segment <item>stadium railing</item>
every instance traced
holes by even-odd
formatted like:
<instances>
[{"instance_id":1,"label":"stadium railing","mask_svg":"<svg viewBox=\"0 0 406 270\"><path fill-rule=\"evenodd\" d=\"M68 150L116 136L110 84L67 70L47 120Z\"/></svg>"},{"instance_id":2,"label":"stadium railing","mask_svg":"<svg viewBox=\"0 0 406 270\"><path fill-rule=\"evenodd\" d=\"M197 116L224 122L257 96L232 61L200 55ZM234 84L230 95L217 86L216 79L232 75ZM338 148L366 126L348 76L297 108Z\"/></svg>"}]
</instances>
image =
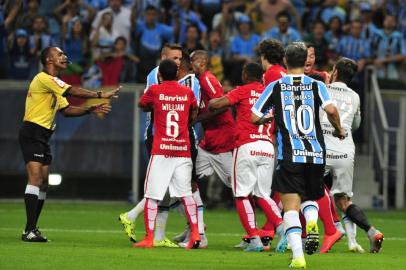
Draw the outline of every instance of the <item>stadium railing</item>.
<instances>
[{"instance_id":1,"label":"stadium railing","mask_svg":"<svg viewBox=\"0 0 406 270\"><path fill-rule=\"evenodd\" d=\"M367 72L365 88L367 91L366 99L367 113L366 134L370 134L368 137L368 151L371 157L371 165L375 172L381 187L380 190L382 197L382 205L384 209L388 209L390 197L389 191L392 190L390 184L393 183L395 192L394 206L399 209L404 207L405 197L405 154L406 146L405 142L406 128L406 95L404 94L393 103L385 108L382 95L383 91L379 86L374 67L367 67ZM387 114L388 110L391 110L393 118L397 118L389 125Z\"/></svg>"}]
</instances>

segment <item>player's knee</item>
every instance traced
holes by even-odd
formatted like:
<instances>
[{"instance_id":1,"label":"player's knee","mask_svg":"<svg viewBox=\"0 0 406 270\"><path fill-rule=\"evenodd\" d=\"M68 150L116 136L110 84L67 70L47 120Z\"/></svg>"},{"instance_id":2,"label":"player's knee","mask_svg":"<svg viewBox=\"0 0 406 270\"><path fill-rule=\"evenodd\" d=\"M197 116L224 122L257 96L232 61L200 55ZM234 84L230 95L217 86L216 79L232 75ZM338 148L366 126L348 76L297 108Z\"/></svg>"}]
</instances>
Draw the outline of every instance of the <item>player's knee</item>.
<instances>
[{"instance_id":1,"label":"player's knee","mask_svg":"<svg viewBox=\"0 0 406 270\"><path fill-rule=\"evenodd\" d=\"M336 203L336 204L340 209L341 210L345 212L347 208L351 203L350 199L349 198L346 193L336 193L338 194L334 194L334 199Z\"/></svg>"}]
</instances>

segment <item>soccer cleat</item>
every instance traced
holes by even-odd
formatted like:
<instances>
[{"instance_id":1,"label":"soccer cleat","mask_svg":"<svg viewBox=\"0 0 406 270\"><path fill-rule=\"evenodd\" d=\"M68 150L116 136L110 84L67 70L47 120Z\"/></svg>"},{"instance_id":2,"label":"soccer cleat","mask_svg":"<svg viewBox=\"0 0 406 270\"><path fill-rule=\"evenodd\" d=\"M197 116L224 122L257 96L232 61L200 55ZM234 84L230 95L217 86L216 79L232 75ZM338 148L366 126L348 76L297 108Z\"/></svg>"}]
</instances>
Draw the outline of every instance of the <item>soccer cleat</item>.
<instances>
[{"instance_id":1,"label":"soccer cleat","mask_svg":"<svg viewBox=\"0 0 406 270\"><path fill-rule=\"evenodd\" d=\"M303 256L293 259L292 260L290 264L289 263L289 268L300 268L305 269L306 267L306 262L304 256Z\"/></svg>"},{"instance_id":2,"label":"soccer cleat","mask_svg":"<svg viewBox=\"0 0 406 270\"><path fill-rule=\"evenodd\" d=\"M159 241L154 240L153 242L153 246L156 247L163 247L176 248L180 247L178 245L171 241L167 238L164 239L160 241Z\"/></svg>"},{"instance_id":3,"label":"soccer cleat","mask_svg":"<svg viewBox=\"0 0 406 270\"><path fill-rule=\"evenodd\" d=\"M188 249L195 249L199 248L200 242L201 241L200 236L198 232L199 231L191 231L190 238L188 242L188 243L185 248Z\"/></svg>"},{"instance_id":4,"label":"soccer cleat","mask_svg":"<svg viewBox=\"0 0 406 270\"><path fill-rule=\"evenodd\" d=\"M346 232L341 222L337 221L339 222L335 222L335 226L337 230L341 232L343 236L346 235Z\"/></svg>"},{"instance_id":5,"label":"soccer cleat","mask_svg":"<svg viewBox=\"0 0 406 270\"><path fill-rule=\"evenodd\" d=\"M153 236L149 236L147 235L142 241L138 243L135 243L131 246L138 248L138 247L147 248L153 248L154 245Z\"/></svg>"},{"instance_id":6,"label":"soccer cleat","mask_svg":"<svg viewBox=\"0 0 406 270\"><path fill-rule=\"evenodd\" d=\"M244 249L250 244L244 240L242 240L239 244L235 245L234 248L239 248Z\"/></svg>"},{"instance_id":7,"label":"soccer cleat","mask_svg":"<svg viewBox=\"0 0 406 270\"><path fill-rule=\"evenodd\" d=\"M379 231L375 229L374 228L373 235L370 235L370 233L368 233L368 236L370 240L370 252L373 253L378 253L380 250L382 246L382 242L384 241L384 235Z\"/></svg>"},{"instance_id":8,"label":"soccer cleat","mask_svg":"<svg viewBox=\"0 0 406 270\"><path fill-rule=\"evenodd\" d=\"M48 242L48 239L44 236L41 233L38 228L36 228L30 231L24 232L21 237L22 241L27 242Z\"/></svg>"},{"instance_id":9,"label":"soccer cleat","mask_svg":"<svg viewBox=\"0 0 406 270\"><path fill-rule=\"evenodd\" d=\"M324 237L322 245L320 249L320 253L327 253L335 243L341 239L343 235L339 230L335 230L337 231L334 234L330 235L324 235Z\"/></svg>"},{"instance_id":10,"label":"soccer cleat","mask_svg":"<svg viewBox=\"0 0 406 270\"><path fill-rule=\"evenodd\" d=\"M365 250L357 243L352 243L348 245L349 252L350 251L356 253L365 253Z\"/></svg>"},{"instance_id":11,"label":"soccer cleat","mask_svg":"<svg viewBox=\"0 0 406 270\"><path fill-rule=\"evenodd\" d=\"M184 242L187 238L188 240L190 233L190 229L188 225L187 228L181 233L173 237L172 239L174 242L179 243Z\"/></svg>"},{"instance_id":12,"label":"soccer cleat","mask_svg":"<svg viewBox=\"0 0 406 270\"><path fill-rule=\"evenodd\" d=\"M275 252L280 253L285 253L288 248L288 243L287 236L284 234L283 233L280 237L276 247L275 248Z\"/></svg>"},{"instance_id":13,"label":"soccer cleat","mask_svg":"<svg viewBox=\"0 0 406 270\"><path fill-rule=\"evenodd\" d=\"M319 235L317 223L313 221L310 221L306 226L306 231L307 235L305 245L305 249L306 253L310 255L317 251L319 244Z\"/></svg>"},{"instance_id":14,"label":"soccer cleat","mask_svg":"<svg viewBox=\"0 0 406 270\"><path fill-rule=\"evenodd\" d=\"M135 229L135 222L130 221L128 218L127 212L120 214L118 219L123 226L124 230L126 234L130 239L130 241L135 243L136 242Z\"/></svg>"},{"instance_id":15,"label":"soccer cleat","mask_svg":"<svg viewBox=\"0 0 406 270\"><path fill-rule=\"evenodd\" d=\"M206 235L204 234L200 234L200 240L199 249L204 249L208 248L208 240Z\"/></svg>"},{"instance_id":16,"label":"soccer cleat","mask_svg":"<svg viewBox=\"0 0 406 270\"><path fill-rule=\"evenodd\" d=\"M254 236L250 238L250 241L248 245L244 250L244 251L249 252L260 252L264 251L264 247L261 238L258 236Z\"/></svg>"},{"instance_id":17,"label":"soccer cleat","mask_svg":"<svg viewBox=\"0 0 406 270\"><path fill-rule=\"evenodd\" d=\"M258 233L264 247L269 247L270 244L274 237L274 231L264 230L258 230Z\"/></svg>"}]
</instances>

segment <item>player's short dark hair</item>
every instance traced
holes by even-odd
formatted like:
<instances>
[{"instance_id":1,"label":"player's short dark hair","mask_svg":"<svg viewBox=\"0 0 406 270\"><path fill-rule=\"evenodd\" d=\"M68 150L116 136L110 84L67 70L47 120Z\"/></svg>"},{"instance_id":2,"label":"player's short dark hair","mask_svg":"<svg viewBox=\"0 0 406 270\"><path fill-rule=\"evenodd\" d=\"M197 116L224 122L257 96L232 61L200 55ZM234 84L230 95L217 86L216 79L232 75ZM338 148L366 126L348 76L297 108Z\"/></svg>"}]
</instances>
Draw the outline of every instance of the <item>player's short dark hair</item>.
<instances>
[{"instance_id":1,"label":"player's short dark hair","mask_svg":"<svg viewBox=\"0 0 406 270\"><path fill-rule=\"evenodd\" d=\"M343 82L347 84L351 81L357 72L357 65L355 61L351 59L343 57L335 64L335 68L337 72L337 81L339 81Z\"/></svg>"},{"instance_id":2,"label":"player's short dark hair","mask_svg":"<svg viewBox=\"0 0 406 270\"><path fill-rule=\"evenodd\" d=\"M55 47L47 47L41 51L40 60L42 65L45 66L47 61L47 59L50 55L51 49Z\"/></svg>"},{"instance_id":3,"label":"player's short dark hair","mask_svg":"<svg viewBox=\"0 0 406 270\"><path fill-rule=\"evenodd\" d=\"M291 17L289 12L285 10L283 10L281 11L278 13L277 12L276 19L277 20L278 20L282 17L286 17L290 23L291 19Z\"/></svg>"},{"instance_id":4,"label":"player's short dark hair","mask_svg":"<svg viewBox=\"0 0 406 270\"><path fill-rule=\"evenodd\" d=\"M261 81L263 72L261 65L257 64L259 63L251 62L247 62L243 67L243 74L245 74L250 81Z\"/></svg>"},{"instance_id":5,"label":"player's short dark hair","mask_svg":"<svg viewBox=\"0 0 406 270\"><path fill-rule=\"evenodd\" d=\"M159 66L159 73L161 76L163 80L176 80L178 68L176 63L172 60L170 59L166 59L162 61Z\"/></svg>"},{"instance_id":6,"label":"player's short dark hair","mask_svg":"<svg viewBox=\"0 0 406 270\"><path fill-rule=\"evenodd\" d=\"M150 11L157 11L157 8L153 5L149 5L145 8L145 12Z\"/></svg>"},{"instance_id":7,"label":"player's short dark hair","mask_svg":"<svg viewBox=\"0 0 406 270\"><path fill-rule=\"evenodd\" d=\"M166 43L162 48L161 52L161 56L165 54L167 51L168 50L176 50L183 51L183 49L181 45L179 44L174 43L172 44Z\"/></svg>"},{"instance_id":8,"label":"player's short dark hair","mask_svg":"<svg viewBox=\"0 0 406 270\"><path fill-rule=\"evenodd\" d=\"M315 48L315 45L313 43L309 42L305 42L306 48Z\"/></svg>"},{"instance_id":9,"label":"player's short dark hair","mask_svg":"<svg viewBox=\"0 0 406 270\"><path fill-rule=\"evenodd\" d=\"M307 49L306 45L302 42L294 42L290 44L286 47L285 54L286 61L288 68L303 68L307 59Z\"/></svg>"},{"instance_id":10,"label":"player's short dark hair","mask_svg":"<svg viewBox=\"0 0 406 270\"><path fill-rule=\"evenodd\" d=\"M258 50L259 55L264 56L264 57L269 63L274 64L280 64L283 62L283 58L285 54L285 52L282 44L279 40L273 39L267 39L262 41L259 45Z\"/></svg>"},{"instance_id":11,"label":"player's short dark hair","mask_svg":"<svg viewBox=\"0 0 406 270\"><path fill-rule=\"evenodd\" d=\"M192 69L190 56L186 49L183 49L182 53L182 57L180 66L181 68L186 70L190 70Z\"/></svg>"}]
</instances>

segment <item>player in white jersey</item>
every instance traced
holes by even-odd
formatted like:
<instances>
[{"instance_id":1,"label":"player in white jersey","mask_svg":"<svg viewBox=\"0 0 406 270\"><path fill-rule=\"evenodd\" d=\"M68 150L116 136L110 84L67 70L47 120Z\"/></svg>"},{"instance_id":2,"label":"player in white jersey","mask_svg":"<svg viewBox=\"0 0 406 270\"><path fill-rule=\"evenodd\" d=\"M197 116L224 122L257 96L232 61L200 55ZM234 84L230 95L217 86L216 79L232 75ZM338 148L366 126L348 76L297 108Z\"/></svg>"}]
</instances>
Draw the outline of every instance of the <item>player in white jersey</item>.
<instances>
[{"instance_id":1,"label":"player in white jersey","mask_svg":"<svg viewBox=\"0 0 406 270\"><path fill-rule=\"evenodd\" d=\"M356 231L354 223L366 231L370 240L370 250L373 254L379 252L382 242L384 239L383 234L369 224L365 213L356 205L352 203L351 199L353 195L352 189L353 183L353 179L355 148L351 132L359 127L361 121L360 104L360 99L357 93L348 87L346 83L350 82L357 71L357 64L352 60L347 58L343 58L338 61L334 67L331 78L331 83L328 87L328 91L339 112L342 126L348 132L348 136L343 140L339 140L332 135L334 129L329 122L326 114L322 111L320 116L326 148L326 174L331 173L333 178L333 183L330 192L339 208L344 214L344 222L348 240L348 246L350 251L363 253L364 251L360 245L356 242Z\"/></svg>"}]
</instances>

